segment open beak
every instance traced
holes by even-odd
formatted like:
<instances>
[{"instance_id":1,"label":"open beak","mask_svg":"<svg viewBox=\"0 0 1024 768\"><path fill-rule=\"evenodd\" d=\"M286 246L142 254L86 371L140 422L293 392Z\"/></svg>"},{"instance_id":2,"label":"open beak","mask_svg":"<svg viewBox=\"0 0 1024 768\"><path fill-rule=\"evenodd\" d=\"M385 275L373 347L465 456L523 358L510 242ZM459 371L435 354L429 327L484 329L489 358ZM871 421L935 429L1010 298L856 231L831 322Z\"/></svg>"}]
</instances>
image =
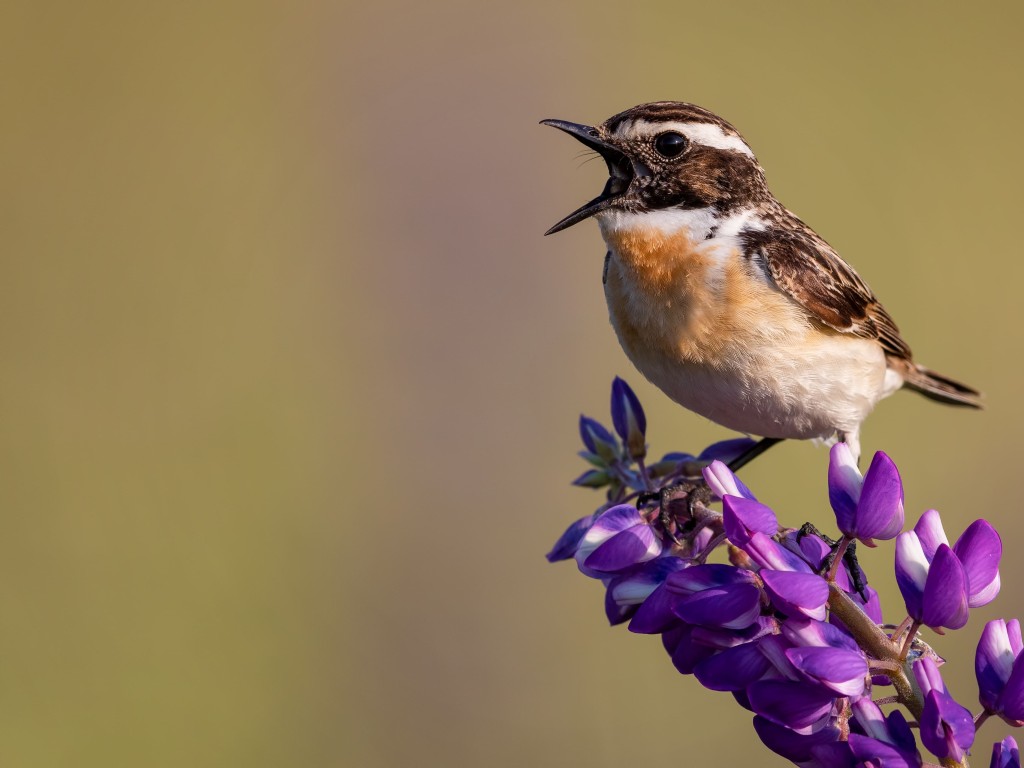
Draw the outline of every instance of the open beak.
<instances>
[{"instance_id":1,"label":"open beak","mask_svg":"<svg viewBox=\"0 0 1024 768\"><path fill-rule=\"evenodd\" d=\"M605 161L609 172L609 179L600 195L573 212L551 227L544 235L548 235L561 231L610 207L627 191L634 177L633 165L625 154L601 138L596 128L560 120L548 119L540 121L542 125L552 126L569 134L589 148L599 153Z\"/></svg>"}]
</instances>

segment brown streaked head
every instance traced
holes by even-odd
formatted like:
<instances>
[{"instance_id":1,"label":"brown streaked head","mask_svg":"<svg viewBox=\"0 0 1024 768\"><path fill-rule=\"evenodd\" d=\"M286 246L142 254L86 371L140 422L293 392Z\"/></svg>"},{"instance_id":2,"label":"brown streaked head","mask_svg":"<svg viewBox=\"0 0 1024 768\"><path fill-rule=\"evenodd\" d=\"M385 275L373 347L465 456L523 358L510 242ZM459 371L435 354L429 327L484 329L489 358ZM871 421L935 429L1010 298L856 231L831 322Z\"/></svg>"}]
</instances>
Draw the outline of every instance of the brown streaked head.
<instances>
[{"instance_id":1,"label":"brown streaked head","mask_svg":"<svg viewBox=\"0 0 1024 768\"><path fill-rule=\"evenodd\" d=\"M544 120L540 122L566 132L603 157L608 168L609 178L601 194L560 221L544 234L552 234L608 210L640 212L673 208L691 209L713 207L722 211L770 197L762 169L741 135L725 120L698 106L681 102L656 102L637 106L613 116L600 125L593 127L560 120Z\"/></svg>"}]
</instances>

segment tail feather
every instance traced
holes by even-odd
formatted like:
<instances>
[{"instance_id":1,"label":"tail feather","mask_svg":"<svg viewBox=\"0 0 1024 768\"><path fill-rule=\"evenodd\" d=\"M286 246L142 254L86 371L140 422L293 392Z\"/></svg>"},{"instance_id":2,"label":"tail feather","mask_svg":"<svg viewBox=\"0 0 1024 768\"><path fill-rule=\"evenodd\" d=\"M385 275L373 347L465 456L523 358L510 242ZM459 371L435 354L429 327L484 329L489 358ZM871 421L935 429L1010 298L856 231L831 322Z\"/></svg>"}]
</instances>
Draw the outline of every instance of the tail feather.
<instances>
[{"instance_id":1,"label":"tail feather","mask_svg":"<svg viewBox=\"0 0 1024 768\"><path fill-rule=\"evenodd\" d=\"M904 374L905 385L931 399L948 404L983 409L982 394L974 389L930 370L922 366L911 363L908 370Z\"/></svg>"}]
</instances>

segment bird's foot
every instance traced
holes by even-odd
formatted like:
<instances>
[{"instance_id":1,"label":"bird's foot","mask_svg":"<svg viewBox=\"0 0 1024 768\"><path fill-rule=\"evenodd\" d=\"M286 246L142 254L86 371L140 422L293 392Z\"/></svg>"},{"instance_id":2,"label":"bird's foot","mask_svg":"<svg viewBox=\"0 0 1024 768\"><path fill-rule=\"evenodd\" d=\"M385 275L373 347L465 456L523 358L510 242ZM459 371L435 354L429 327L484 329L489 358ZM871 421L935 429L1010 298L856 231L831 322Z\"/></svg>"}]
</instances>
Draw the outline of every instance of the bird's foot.
<instances>
[{"instance_id":1,"label":"bird's foot","mask_svg":"<svg viewBox=\"0 0 1024 768\"><path fill-rule=\"evenodd\" d=\"M865 603L868 599L866 592L867 584L867 578L856 557L856 541L849 541L843 556L843 563L846 567L851 580L852 587ZM806 523L798 530L798 538L810 535L818 537L830 547L830 552L822 561L820 571L821 575L828 574L831 570L840 546L841 540L832 539L820 531L817 527L810 523Z\"/></svg>"},{"instance_id":2,"label":"bird's foot","mask_svg":"<svg viewBox=\"0 0 1024 768\"><path fill-rule=\"evenodd\" d=\"M638 505L645 505L656 501L659 521L666 535L676 544L682 546L685 542L679 537L682 531L694 528L695 522L702 517L702 512L706 510L712 498L712 492L706 481L684 482L667 486L657 491L639 494Z\"/></svg>"}]
</instances>

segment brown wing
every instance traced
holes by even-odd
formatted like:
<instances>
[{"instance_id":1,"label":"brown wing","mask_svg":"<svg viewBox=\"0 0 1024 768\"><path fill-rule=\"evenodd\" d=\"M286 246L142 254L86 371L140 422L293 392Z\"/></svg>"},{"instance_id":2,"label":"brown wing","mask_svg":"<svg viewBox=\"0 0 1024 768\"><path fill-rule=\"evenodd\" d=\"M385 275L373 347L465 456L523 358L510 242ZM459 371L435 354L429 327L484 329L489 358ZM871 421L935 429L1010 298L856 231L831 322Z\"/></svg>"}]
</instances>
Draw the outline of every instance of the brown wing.
<instances>
[{"instance_id":1,"label":"brown wing","mask_svg":"<svg viewBox=\"0 0 1024 768\"><path fill-rule=\"evenodd\" d=\"M748 254L762 265L765 272L778 288L807 310L816 319L837 331L879 341L887 355L910 360L912 351L900 336L898 327L867 286L852 268L842 260L828 244L799 220L795 220L796 228L771 228L765 231L745 233Z\"/></svg>"}]
</instances>

